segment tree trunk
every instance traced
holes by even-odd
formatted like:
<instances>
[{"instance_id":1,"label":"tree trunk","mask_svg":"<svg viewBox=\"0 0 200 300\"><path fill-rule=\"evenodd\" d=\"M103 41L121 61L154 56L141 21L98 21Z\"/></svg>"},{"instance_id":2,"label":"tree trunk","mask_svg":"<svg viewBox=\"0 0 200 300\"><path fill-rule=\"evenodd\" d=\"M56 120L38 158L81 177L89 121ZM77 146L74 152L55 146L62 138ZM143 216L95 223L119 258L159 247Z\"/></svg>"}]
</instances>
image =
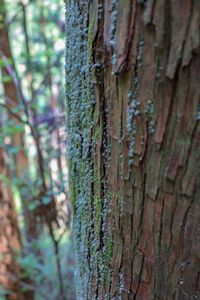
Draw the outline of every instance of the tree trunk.
<instances>
[{"instance_id":1,"label":"tree trunk","mask_svg":"<svg viewBox=\"0 0 200 300\"><path fill-rule=\"evenodd\" d=\"M16 260L16 256L21 250L21 244L19 232L17 224L12 191L10 186L6 181L9 175L8 172L8 167L5 158L5 153L0 148L0 174L5 177L4 182L1 178L0 185L0 283L4 288L8 290L8 295L7 293L6 299L11 300L20 300L24 299L21 292L21 287L19 283L20 268Z\"/></svg>"},{"instance_id":2,"label":"tree trunk","mask_svg":"<svg viewBox=\"0 0 200 300\"><path fill-rule=\"evenodd\" d=\"M21 103L20 102L19 82L15 82L14 78L16 77L14 60L11 51L10 40L9 42L8 26L6 18L6 8L4 0L0 0L0 10L2 18L1 20L0 35L0 57L3 61L3 65L1 67L2 77L10 76L10 80L6 81L3 81L2 85L3 85L5 101L5 106L8 112L8 120L12 120L16 125L23 125L20 120L16 119L18 115L20 118L21 112L19 109ZM26 184L27 184L25 179L29 179L29 164L28 157L25 150L24 140L25 130L18 132L14 133L11 137L11 145L19 149L15 155L15 176L20 180L18 185L22 203L25 223L26 235L28 242L37 239L38 235L38 231L35 220L35 216L33 212L29 210L29 206L32 200L29 195L27 189ZM17 113L12 114L17 109Z\"/></svg>"},{"instance_id":3,"label":"tree trunk","mask_svg":"<svg viewBox=\"0 0 200 300\"><path fill-rule=\"evenodd\" d=\"M66 5L67 19L67 33L66 74L68 121L68 153L69 161L71 198L74 204L74 230L77 270L77 299L146 299L151 300L162 299L200 299L200 280L200 226L199 222L200 172L200 124L199 88L200 70L199 36L200 2L188 0L182 1L156 1L110 0L106 1L68 0Z\"/></svg>"},{"instance_id":4,"label":"tree trunk","mask_svg":"<svg viewBox=\"0 0 200 300\"><path fill-rule=\"evenodd\" d=\"M3 86L5 99L5 103L8 110L9 119L15 121L17 125L22 123L12 114L13 110L19 108L20 101L19 100L19 93L17 89L17 85L14 81L15 75L16 77L15 70L14 61L12 56L8 33L8 27L6 19L6 9L5 5L4 0L0 0L1 27L0 28L0 58L2 61L1 69L3 80ZM12 142L14 146L19 147L19 150L16 156L16 171L17 175L24 172L25 168L27 171L28 160L27 156L24 150L23 132L16 132L12 138ZM11 79L4 80L7 76ZM16 115L18 114L20 118L20 113L17 111Z\"/></svg>"}]
</instances>

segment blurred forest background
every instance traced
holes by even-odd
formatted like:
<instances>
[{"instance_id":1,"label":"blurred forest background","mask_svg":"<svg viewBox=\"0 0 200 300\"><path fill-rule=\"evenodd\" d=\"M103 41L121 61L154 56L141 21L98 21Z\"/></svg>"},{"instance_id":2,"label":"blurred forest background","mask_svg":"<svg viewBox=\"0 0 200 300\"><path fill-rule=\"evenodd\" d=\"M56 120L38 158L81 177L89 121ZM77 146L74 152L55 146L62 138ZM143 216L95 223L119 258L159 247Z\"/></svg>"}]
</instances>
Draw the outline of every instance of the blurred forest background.
<instances>
[{"instance_id":1,"label":"blurred forest background","mask_svg":"<svg viewBox=\"0 0 200 300\"><path fill-rule=\"evenodd\" d=\"M64 1L36 0L0 0L0 299L34 299L38 300L49 299L75 299L74 292L74 267L73 252L70 233L71 209L68 197L68 178L66 162L66 134L64 128L65 117L63 105L64 93L64 48L65 44L64 29Z\"/></svg>"}]
</instances>

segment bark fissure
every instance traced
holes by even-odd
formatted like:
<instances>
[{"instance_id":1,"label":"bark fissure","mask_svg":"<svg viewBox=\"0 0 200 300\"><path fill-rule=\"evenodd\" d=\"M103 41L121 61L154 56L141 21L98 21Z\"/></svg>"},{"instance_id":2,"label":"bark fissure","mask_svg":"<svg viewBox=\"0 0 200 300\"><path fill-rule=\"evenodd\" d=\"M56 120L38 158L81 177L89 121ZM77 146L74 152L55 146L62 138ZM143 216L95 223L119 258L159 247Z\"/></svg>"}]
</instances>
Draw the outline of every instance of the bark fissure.
<instances>
[{"instance_id":1,"label":"bark fissure","mask_svg":"<svg viewBox=\"0 0 200 300\"><path fill-rule=\"evenodd\" d=\"M198 1L185 1L181 4L177 1L150 1L146 2L126 0L90 1L83 0L78 2L68 0L67 9L78 11L80 15L70 24L71 14L69 17L67 33L71 38L67 45L67 75L72 79L68 81L68 109L70 149L74 149L69 155L72 162L71 177L77 177L75 187L75 239L78 246L76 251L79 288L77 288L78 299L129 299L148 300L163 299L192 299L199 295L196 289L199 272L196 263L199 259L198 249L199 245L197 219L199 185L200 153L199 137L200 135L198 111L200 94L197 79L200 73L200 51L197 36L200 14ZM93 100L89 105L91 113L89 120L86 113L76 112L84 101L84 92L74 93L74 80L76 89L88 77L87 87ZM78 58L79 35L88 29L88 33L83 37L90 40L90 50L82 45L82 55L92 57L89 64ZM88 158L84 155L86 142L92 143L92 150ZM83 64L89 68L87 72L80 73L80 79L75 79ZM74 36L71 32L76 26L80 29ZM70 61L75 61L78 66L71 66ZM84 137L84 129L91 133ZM90 21L81 23L81 18ZM82 138L77 144L77 139L82 134ZM189 261L184 267L180 264ZM88 188L83 184L86 180ZM85 258L87 252L90 258ZM81 148L82 155L78 156Z\"/></svg>"}]
</instances>

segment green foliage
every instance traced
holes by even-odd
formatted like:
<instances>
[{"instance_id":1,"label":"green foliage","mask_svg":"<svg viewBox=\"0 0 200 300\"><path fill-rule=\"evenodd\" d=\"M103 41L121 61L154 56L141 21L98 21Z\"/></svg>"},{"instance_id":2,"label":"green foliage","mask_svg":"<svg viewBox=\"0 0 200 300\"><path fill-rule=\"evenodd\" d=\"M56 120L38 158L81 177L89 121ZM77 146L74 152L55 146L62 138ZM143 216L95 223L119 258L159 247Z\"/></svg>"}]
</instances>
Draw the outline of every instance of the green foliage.
<instances>
[{"instance_id":1,"label":"green foliage","mask_svg":"<svg viewBox=\"0 0 200 300\"><path fill-rule=\"evenodd\" d=\"M7 67L11 70L12 76L0 74L0 112L1 116L0 133L0 145L5 153L6 163L9 169L9 175L0 174L0 180L6 182L12 188L18 216L23 247L23 251L17 259L23 271L21 281L29 279L34 287L36 300L53 299L59 299L61 291L61 282L58 272L58 260L61 266L61 275L64 287L64 292L69 295L70 300L74 298L73 267L74 269L72 245L69 235L70 209L67 210L68 200L68 181L66 163L66 138L64 128L63 102L64 94L64 44L65 40L63 28L64 20L64 9L62 1L25 1L24 9L17 1L5 0L10 42L13 59L9 58L3 59L0 54L0 69ZM14 99L10 99L11 95L4 95L6 83L11 83ZM3 16L0 14L0 26L4 24ZM19 158L21 164L16 163ZM54 248L57 242L58 249ZM25 11L25 19L22 12ZM17 97L15 93L15 87L17 91ZM70 260L70 268L67 267Z\"/></svg>"},{"instance_id":2,"label":"green foliage","mask_svg":"<svg viewBox=\"0 0 200 300\"><path fill-rule=\"evenodd\" d=\"M0 174L0 181L5 183L9 183L10 182L10 178L4 174L2 174L4 173Z\"/></svg>"},{"instance_id":3,"label":"green foliage","mask_svg":"<svg viewBox=\"0 0 200 300\"><path fill-rule=\"evenodd\" d=\"M12 292L9 290L5 288L0 284L0 299L2 300L6 300L6 296L11 295L12 295Z\"/></svg>"},{"instance_id":4,"label":"green foliage","mask_svg":"<svg viewBox=\"0 0 200 300\"><path fill-rule=\"evenodd\" d=\"M57 299L57 295L59 294L59 282L57 276L57 271L55 257L52 242L47 233L45 231L39 240L32 242L31 248L35 251L19 257L19 263L22 269L21 280L23 280L26 278L32 278L34 286L36 287L36 292L35 299L40 300L46 299L51 300ZM69 265L69 261L73 261L73 253L70 235L68 231L63 238L62 242L60 246L60 255L62 270L63 277L65 279L64 283L66 292L73 300L74 289L73 282L73 264ZM51 294L49 294L49 289L51 286ZM40 253L40 256L36 255L36 253Z\"/></svg>"},{"instance_id":5,"label":"green foliage","mask_svg":"<svg viewBox=\"0 0 200 300\"><path fill-rule=\"evenodd\" d=\"M24 130L24 126L23 124L19 124L12 120L7 120L6 124L3 128L3 132L4 136L11 136L17 133L22 133Z\"/></svg>"},{"instance_id":6,"label":"green foliage","mask_svg":"<svg viewBox=\"0 0 200 300\"><path fill-rule=\"evenodd\" d=\"M3 75L2 82L4 83L8 83L12 81L11 77L8 75L4 76Z\"/></svg>"}]
</instances>

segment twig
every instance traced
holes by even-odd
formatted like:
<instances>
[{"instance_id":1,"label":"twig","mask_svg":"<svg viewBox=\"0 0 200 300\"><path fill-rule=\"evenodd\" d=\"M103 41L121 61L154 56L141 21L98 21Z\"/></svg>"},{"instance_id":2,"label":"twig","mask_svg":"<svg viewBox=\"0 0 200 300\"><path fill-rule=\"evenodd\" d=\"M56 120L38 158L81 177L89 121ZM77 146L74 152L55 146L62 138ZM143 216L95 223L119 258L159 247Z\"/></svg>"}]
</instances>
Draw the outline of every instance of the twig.
<instances>
[{"instance_id":1,"label":"twig","mask_svg":"<svg viewBox=\"0 0 200 300\"><path fill-rule=\"evenodd\" d=\"M24 120L18 115L12 111L13 110L6 105L7 104L1 103L0 102L0 106L4 107L5 108L6 108L9 113L10 114L15 117L18 121L24 124L29 125L29 122Z\"/></svg>"}]
</instances>

